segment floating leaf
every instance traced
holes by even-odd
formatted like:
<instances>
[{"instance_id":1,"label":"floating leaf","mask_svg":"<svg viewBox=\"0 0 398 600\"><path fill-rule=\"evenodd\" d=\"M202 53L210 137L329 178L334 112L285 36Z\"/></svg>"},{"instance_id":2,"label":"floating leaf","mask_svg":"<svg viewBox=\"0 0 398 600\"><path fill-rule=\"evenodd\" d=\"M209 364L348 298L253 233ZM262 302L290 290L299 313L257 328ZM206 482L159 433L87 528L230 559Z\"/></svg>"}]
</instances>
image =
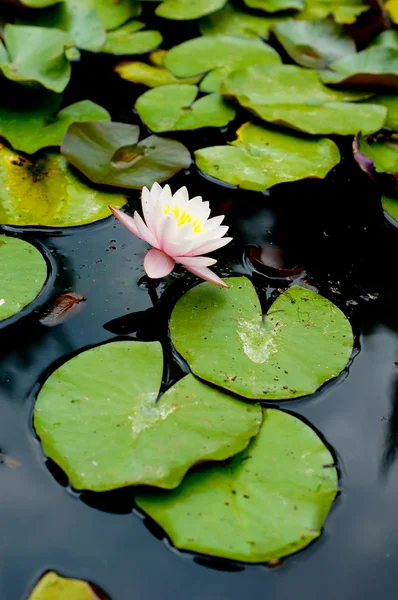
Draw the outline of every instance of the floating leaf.
<instances>
[{"instance_id":1,"label":"floating leaf","mask_svg":"<svg viewBox=\"0 0 398 600\"><path fill-rule=\"evenodd\" d=\"M167 19L178 20L190 20L199 18L219 10L225 5L227 0L189 0L188 2L185 0L165 0L156 8L155 13L159 16Z\"/></svg>"},{"instance_id":2,"label":"floating leaf","mask_svg":"<svg viewBox=\"0 0 398 600\"><path fill-rule=\"evenodd\" d=\"M231 74L222 82L221 93L236 98L241 105L247 108L266 121L300 130L312 134L328 135L333 133L343 135L354 134L361 130L365 133L373 133L382 127L386 119L387 111L385 107L367 103L355 104L348 100L359 100L370 95L341 90L333 90L325 86L319 81L317 72L292 65L255 65Z\"/></svg>"},{"instance_id":3,"label":"floating leaf","mask_svg":"<svg viewBox=\"0 0 398 600\"><path fill-rule=\"evenodd\" d=\"M383 195L381 199L382 205L387 217L390 217L390 220L396 225L398 225L398 196L389 196Z\"/></svg>"},{"instance_id":4,"label":"floating leaf","mask_svg":"<svg viewBox=\"0 0 398 600\"><path fill-rule=\"evenodd\" d=\"M384 31L374 39L370 45L370 47L379 46L394 48L398 50L398 31L391 30Z\"/></svg>"},{"instance_id":5,"label":"floating leaf","mask_svg":"<svg viewBox=\"0 0 398 600\"><path fill-rule=\"evenodd\" d=\"M61 0L19 0L21 4L27 7L34 8L41 8L49 6L54 4L60 1ZM8 0L9 2L14 1L12 0Z\"/></svg>"},{"instance_id":6,"label":"floating leaf","mask_svg":"<svg viewBox=\"0 0 398 600\"><path fill-rule=\"evenodd\" d=\"M0 146L0 223L21 226L37 225L41 226L62 227L81 225L94 222L110 215L109 203L119 207L125 205L126 199L123 195L108 193L91 188L84 183L74 174L65 158L56 153L41 153L30 159L16 153L4 146Z\"/></svg>"},{"instance_id":7,"label":"floating leaf","mask_svg":"<svg viewBox=\"0 0 398 600\"><path fill-rule=\"evenodd\" d=\"M139 136L139 127L123 123L77 123L70 126L64 138L61 149L64 156L90 179L97 183L133 189L141 189L144 185L150 187L155 181L160 182L165 181L184 168L188 168L191 162L190 153L184 145L174 140L152 136L138 142Z\"/></svg>"},{"instance_id":8,"label":"floating leaf","mask_svg":"<svg viewBox=\"0 0 398 600\"><path fill-rule=\"evenodd\" d=\"M109 0L94 0L94 6L99 16L107 30L115 30L129 20L140 15L141 13L141 5L139 1L135 0L120 0L109 2ZM83 0L87 2L92 0ZM79 1L81 4L81 0L77 0Z\"/></svg>"},{"instance_id":9,"label":"floating leaf","mask_svg":"<svg viewBox=\"0 0 398 600\"><path fill-rule=\"evenodd\" d=\"M311 20L324 18L330 16L332 16L337 23L344 24L351 24L355 22L358 16L370 9L370 3L366 3L362 0L307 0L304 11L300 12L300 19L305 20Z\"/></svg>"},{"instance_id":10,"label":"floating leaf","mask_svg":"<svg viewBox=\"0 0 398 600\"><path fill-rule=\"evenodd\" d=\"M179 85L167 85L155 88L146 92L138 98L135 107L143 123L152 131L159 132L196 129L203 127L225 127L235 116L235 110L217 93L209 94L195 101L199 89L193 85Z\"/></svg>"},{"instance_id":11,"label":"floating leaf","mask_svg":"<svg viewBox=\"0 0 398 600\"><path fill-rule=\"evenodd\" d=\"M290 20L274 25L273 30L278 40L285 50L294 61L302 66L317 69L324 68L330 63L334 61L356 52L356 47L354 41L346 34L341 26L332 21L319 20L309 21L300 21Z\"/></svg>"},{"instance_id":12,"label":"floating leaf","mask_svg":"<svg viewBox=\"0 0 398 600\"><path fill-rule=\"evenodd\" d=\"M100 51L116 55L139 54L146 53L156 48L161 44L163 39L160 32L151 30L139 31L146 25L139 21L131 21L122 27L107 34L106 43Z\"/></svg>"},{"instance_id":13,"label":"floating leaf","mask_svg":"<svg viewBox=\"0 0 398 600\"><path fill-rule=\"evenodd\" d=\"M398 88L398 50L391 47L381 45L368 48L358 53L340 60L329 65L328 70L323 71L320 75L322 82L329 84L342 84L346 86L360 85Z\"/></svg>"},{"instance_id":14,"label":"floating leaf","mask_svg":"<svg viewBox=\"0 0 398 600\"><path fill-rule=\"evenodd\" d=\"M3 49L0 53L0 69L5 77L13 81L31 83L38 83L48 89L58 93L62 92L69 82L71 71L70 65L64 51L69 39L66 33L55 29L50 30L42 27L34 27L6 24L4 31L4 36L7 52Z\"/></svg>"},{"instance_id":15,"label":"floating leaf","mask_svg":"<svg viewBox=\"0 0 398 600\"><path fill-rule=\"evenodd\" d=\"M234 36L216 35L218 36L205 36L189 40L171 49L166 55L165 66L177 77L189 77L210 72L202 81L200 87L204 91L218 91L221 80L230 72L251 64L263 64L280 63L281 59L274 49L258 39L250 39Z\"/></svg>"},{"instance_id":16,"label":"floating leaf","mask_svg":"<svg viewBox=\"0 0 398 600\"><path fill-rule=\"evenodd\" d=\"M385 8L389 14L391 18L394 23L398 24L398 0L388 0L385 4Z\"/></svg>"},{"instance_id":17,"label":"floating leaf","mask_svg":"<svg viewBox=\"0 0 398 600\"><path fill-rule=\"evenodd\" d=\"M264 39L268 39L271 28L277 23L282 22L288 17L274 17L253 15L239 10L231 4L227 4L222 10L201 19L199 26L200 31L202 35L238 35L251 38L260 37Z\"/></svg>"},{"instance_id":18,"label":"floating leaf","mask_svg":"<svg viewBox=\"0 0 398 600\"><path fill-rule=\"evenodd\" d=\"M57 112L61 101L61 97L52 93L30 96L17 103L15 95L10 96L6 95L0 105L0 135L9 141L15 150L31 154L47 146L60 146L64 135L69 125L75 122L110 120L110 115L104 108L88 100L77 102Z\"/></svg>"},{"instance_id":19,"label":"floating leaf","mask_svg":"<svg viewBox=\"0 0 398 600\"><path fill-rule=\"evenodd\" d=\"M263 322L260 304L254 287L246 277L224 279L230 288L217 288L208 283L203 283L188 291L177 303L171 315L170 330L174 346L187 361L194 374L205 380L249 399L285 400L314 393L322 384L338 375L345 367L352 351L353 338L350 324L342 312L327 299L312 291L296 286L290 288L279 296L269 309Z\"/></svg>"},{"instance_id":20,"label":"floating leaf","mask_svg":"<svg viewBox=\"0 0 398 600\"><path fill-rule=\"evenodd\" d=\"M56 298L46 310L44 314L40 319L40 324L50 327L56 326L63 323L71 317L80 312L84 305L85 299L81 294L74 292L69 292Z\"/></svg>"},{"instance_id":21,"label":"floating leaf","mask_svg":"<svg viewBox=\"0 0 398 600\"><path fill-rule=\"evenodd\" d=\"M279 11L296 9L294 10L302 10L304 7L304 0L243 0L248 7L261 10L271 13Z\"/></svg>"},{"instance_id":22,"label":"floating leaf","mask_svg":"<svg viewBox=\"0 0 398 600\"><path fill-rule=\"evenodd\" d=\"M299 180L309 177L316 177L323 178L340 160L340 153L335 143L327 139L310 139L264 128L254 124L247 123L240 128L237 133L237 139L228 145L203 148L195 152L195 160L199 169L210 176L245 189L260 191L267 189L279 183Z\"/></svg>"},{"instance_id":23,"label":"floating leaf","mask_svg":"<svg viewBox=\"0 0 398 600\"><path fill-rule=\"evenodd\" d=\"M12 316L19 312L34 300L41 290L47 278L47 267L46 262L41 253L34 246L20 239L11 237L7 237L3 235L0 239L0 321Z\"/></svg>"},{"instance_id":24,"label":"floating leaf","mask_svg":"<svg viewBox=\"0 0 398 600\"><path fill-rule=\"evenodd\" d=\"M389 128L395 131L398 131L398 97L390 95L380 95L372 98L371 102L374 104L385 107L387 110L387 118L385 122L384 127Z\"/></svg>"},{"instance_id":25,"label":"floating leaf","mask_svg":"<svg viewBox=\"0 0 398 600\"><path fill-rule=\"evenodd\" d=\"M43 576L33 590L28 600L105 600L105 596L101 593L101 597L97 595L92 586L86 582L81 580L66 578L62 577L54 572L50 571Z\"/></svg>"},{"instance_id":26,"label":"floating leaf","mask_svg":"<svg viewBox=\"0 0 398 600\"><path fill-rule=\"evenodd\" d=\"M229 559L254 563L271 562L300 550L320 536L323 525L338 490L337 474L333 457L317 434L305 423L292 415L273 409L266 409L264 413L264 420L259 434L244 451L227 462L219 465L205 465L188 474L179 488L172 491L143 491L135 496L136 504L163 528L177 548Z\"/></svg>"},{"instance_id":27,"label":"floating leaf","mask_svg":"<svg viewBox=\"0 0 398 600\"><path fill-rule=\"evenodd\" d=\"M67 474L74 488L101 491L114 489L129 485L144 484L170 489L179 485L188 469L194 464L208 460L223 460L244 449L261 424L261 408L257 405L249 406L200 382L190 374L169 389L156 403L162 376L163 358L159 342L129 342L125 341L106 344L79 354L52 374L39 393L34 414L34 424L46 454L54 460Z\"/></svg>"},{"instance_id":28,"label":"floating leaf","mask_svg":"<svg viewBox=\"0 0 398 600\"><path fill-rule=\"evenodd\" d=\"M375 136L370 136L366 138L359 134L354 141L354 156L360 165L368 174L372 175L373 169L379 173L385 173L396 176L398 183L398 134L385 135L379 134Z\"/></svg>"}]
</instances>

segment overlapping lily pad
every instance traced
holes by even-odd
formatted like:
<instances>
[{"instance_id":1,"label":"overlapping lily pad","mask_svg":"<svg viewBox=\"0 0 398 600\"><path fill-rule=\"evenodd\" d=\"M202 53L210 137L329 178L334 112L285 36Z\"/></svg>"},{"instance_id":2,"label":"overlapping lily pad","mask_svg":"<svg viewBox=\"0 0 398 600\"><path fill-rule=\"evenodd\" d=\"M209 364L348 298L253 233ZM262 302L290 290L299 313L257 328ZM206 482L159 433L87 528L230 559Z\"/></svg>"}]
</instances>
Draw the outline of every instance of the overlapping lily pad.
<instances>
[{"instance_id":1,"label":"overlapping lily pad","mask_svg":"<svg viewBox=\"0 0 398 600\"><path fill-rule=\"evenodd\" d=\"M235 110L217 93L210 94L198 99L196 97L199 91L195 85L187 85L175 84L158 87L146 92L138 98L135 107L143 123L152 131L159 132L197 129L203 127L225 127L235 116Z\"/></svg>"},{"instance_id":2,"label":"overlapping lily pad","mask_svg":"<svg viewBox=\"0 0 398 600\"><path fill-rule=\"evenodd\" d=\"M262 10L271 13L287 10L302 10L304 7L304 0L244 0L245 4L249 7L255 9Z\"/></svg>"},{"instance_id":3,"label":"overlapping lily pad","mask_svg":"<svg viewBox=\"0 0 398 600\"><path fill-rule=\"evenodd\" d=\"M222 79L230 72L251 64L276 64L282 62L276 51L259 39L248 39L236 36L217 35L215 36L204 36L186 41L170 50L166 56L165 65L177 78L189 77L208 73L199 86L204 91L218 91Z\"/></svg>"},{"instance_id":4,"label":"overlapping lily pad","mask_svg":"<svg viewBox=\"0 0 398 600\"><path fill-rule=\"evenodd\" d=\"M151 30L141 31L146 25L139 21L130 21L125 25L114 31L108 33L105 45L101 48L101 52L117 55L139 54L146 53L158 47L162 42L163 38L159 31Z\"/></svg>"},{"instance_id":5,"label":"overlapping lily pad","mask_svg":"<svg viewBox=\"0 0 398 600\"><path fill-rule=\"evenodd\" d=\"M261 410L258 405L249 406L202 383L191 375L187 375L170 389L157 401L163 368L163 354L159 343L131 342L123 341L103 345L82 353L66 363L51 375L39 393L34 412L34 424L45 451L66 473L75 488L101 491L114 489L129 485L144 484L169 489L179 485L188 469L196 463L208 460L223 460L244 449L258 430L262 419Z\"/></svg>"},{"instance_id":6,"label":"overlapping lily pad","mask_svg":"<svg viewBox=\"0 0 398 600\"><path fill-rule=\"evenodd\" d=\"M291 135L277 130L267 129L254 124L246 123L237 133L237 139L228 145L203 148L195 152L195 160L199 169L210 176L241 188L258 191L263 191L279 183L299 180L309 177L323 178L340 160L340 154L336 144L332 141L324 138L314 139L297 135Z\"/></svg>"},{"instance_id":7,"label":"overlapping lily pad","mask_svg":"<svg viewBox=\"0 0 398 600\"><path fill-rule=\"evenodd\" d=\"M163 0L163 2L157 7L155 12L159 16L167 19L180 20L188 20L197 19L204 16L219 10L226 4L227 0Z\"/></svg>"},{"instance_id":8,"label":"overlapping lily pad","mask_svg":"<svg viewBox=\"0 0 398 600\"><path fill-rule=\"evenodd\" d=\"M40 27L34 27L6 24L4 31L6 50L0 41L0 69L5 77L13 81L22 83L39 84L48 89L58 93L62 92L69 82L71 71L70 64L65 53L65 49L68 44L69 39L67 34L57 29L48 29Z\"/></svg>"},{"instance_id":9,"label":"overlapping lily pad","mask_svg":"<svg viewBox=\"0 0 398 600\"><path fill-rule=\"evenodd\" d=\"M285 400L313 393L325 382L337 376L345 367L351 355L353 342L351 326L342 312L327 299L312 291L296 286L290 288L279 296L269 309L264 321L256 291L246 277L224 279L230 288L217 288L208 283L201 284L188 291L177 303L171 315L170 330L174 346L187 361L194 374L209 382L250 399Z\"/></svg>"},{"instance_id":10,"label":"overlapping lily pad","mask_svg":"<svg viewBox=\"0 0 398 600\"><path fill-rule=\"evenodd\" d=\"M146 491L137 494L135 498L137 505L161 525L177 548L229 559L254 563L274 562L305 547L319 536L338 489L337 474L333 457L317 434L305 423L293 416L274 409L266 409L264 413L264 420L259 434L251 443L245 451L221 465L206 465L189 473L179 488L172 491Z\"/></svg>"},{"instance_id":11,"label":"overlapping lily pad","mask_svg":"<svg viewBox=\"0 0 398 600\"><path fill-rule=\"evenodd\" d=\"M63 577L54 572L50 571L45 574L36 585L28 599L31 600L106 600L104 595L98 596L92 586L85 581Z\"/></svg>"},{"instance_id":12,"label":"overlapping lily pad","mask_svg":"<svg viewBox=\"0 0 398 600\"><path fill-rule=\"evenodd\" d=\"M322 20L306 21L291 20L274 25L273 30L278 40L292 59L301 66L317 69L324 68L330 63L345 57L356 52L356 47L354 42L341 26L330 20Z\"/></svg>"},{"instance_id":13,"label":"overlapping lily pad","mask_svg":"<svg viewBox=\"0 0 398 600\"><path fill-rule=\"evenodd\" d=\"M153 135L139 141L139 127L123 123L99 123L76 123L70 126L63 140L61 148L62 154L77 168L85 174L88 178L97 183L127 188L141 189L144 185L150 187L155 181L160 182L167 180L182 169L189 167L191 160L190 153L184 145L174 140L158 137Z\"/></svg>"},{"instance_id":14,"label":"overlapping lily pad","mask_svg":"<svg viewBox=\"0 0 398 600\"><path fill-rule=\"evenodd\" d=\"M383 106L387 109L387 117L384 126L398 132L398 96L394 95L381 95L375 97L371 99L372 104Z\"/></svg>"},{"instance_id":15,"label":"overlapping lily pad","mask_svg":"<svg viewBox=\"0 0 398 600\"><path fill-rule=\"evenodd\" d=\"M328 70L321 72L321 79L324 83L337 85L336 84L348 86L372 86L389 87L394 89L398 88L398 49L388 46L380 45L376 45L353 55L348 56L330 64Z\"/></svg>"},{"instance_id":16,"label":"overlapping lily pad","mask_svg":"<svg viewBox=\"0 0 398 600\"><path fill-rule=\"evenodd\" d=\"M332 16L337 23L346 24L353 24L361 14L369 10L371 4L361 0L331 0L306 0L305 8L300 14L300 19L305 20L313 20Z\"/></svg>"},{"instance_id":17,"label":"overlapping lily pad","mask_svg":"<svg viewBox=\"0 0 398 600\"><path fill-rule=\"evenodd\" d=\"M29 159L1 145L0 150L0 224L27 226L33 225L57 227L65 227L86 224L102 219L110 215L109 203L119 207L125 205L126 199L122 194L111 194L91 188L78 178L71 169L66 159L57 153L48 153L42 152Z\"/></svg>"},{"instance_id":18,"label":"overlapping lily pad","mask_svg":"<svg viewBox=\"0 0 398 600\"><path fill-rule=\"evenodd\" d=\"M367 103L356 104L352 102L369 96L368 92L355 92L331 89L325 86L319 81L317 72L292 65L255 65L234 72L222 81L221 93L236 98L241 105L247 108L266 121L300 130L312 134L321 135L336 134L345 135L354 134L361 130L365 133L372 133L383 127L388 112L385 107L371 104L371 100Z\"/></svg>"},{"instance_id":19,"label":"overlapping lily pad","mask_svg":"<svg viewBox=\"0 0 398 600\"><path fill-rule=\"evenodd\" d=\"M41 253L33 246L27 242L13 237L0 236L0 322L14 315L20 311L34 300L41 290L47 278L47 267L46 262Z\"/></svg>"},{"instance_id":20,"label":"overlapping lily pad","mask_svg":"<svg viewBox=\"0 0 398 600\"><path fill-rule=\"evenodd\" d=\"M261 16L241 11L232 4L228 4L221 10L200 20L199 26L200 32L204 35L238 35L252 38L260 37L264 39L268 39L272 27L277 23L285 21L289 17L279 16Z\"/></svg>"}]
</instances>

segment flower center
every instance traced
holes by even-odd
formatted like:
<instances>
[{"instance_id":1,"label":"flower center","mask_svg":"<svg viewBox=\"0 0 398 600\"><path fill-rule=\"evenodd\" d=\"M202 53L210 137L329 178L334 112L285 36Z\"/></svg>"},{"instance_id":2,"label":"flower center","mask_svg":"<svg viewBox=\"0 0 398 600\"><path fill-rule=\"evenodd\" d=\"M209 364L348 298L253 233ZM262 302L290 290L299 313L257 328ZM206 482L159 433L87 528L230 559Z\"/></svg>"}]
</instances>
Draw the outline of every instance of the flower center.
<instances>
[{"instance_id":1,"label":"flower center","mask_svg":"<svg viewBox=\"0 0 398 600\"><path fill-rule=\"evenodd\" d=\"M171 206L167 205L164 209L164 214L172 214L176 218L177 226L181 226L189 222L192 225L194 233L198 233L203 231L203 225L201 221L195 218L195 215L190 214L186 210L182 211L178 205Z\"/></svg>"}]
</instances>

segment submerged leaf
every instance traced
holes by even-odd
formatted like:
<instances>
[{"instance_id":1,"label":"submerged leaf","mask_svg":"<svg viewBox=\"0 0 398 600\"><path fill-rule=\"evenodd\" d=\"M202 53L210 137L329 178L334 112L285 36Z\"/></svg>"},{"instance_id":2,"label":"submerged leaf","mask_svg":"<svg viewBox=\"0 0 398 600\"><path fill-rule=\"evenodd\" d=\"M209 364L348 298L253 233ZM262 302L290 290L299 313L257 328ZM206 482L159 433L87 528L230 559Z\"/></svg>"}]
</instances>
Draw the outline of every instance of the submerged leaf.
<instances>
[{"instance_id":1,"label":"submerged leaf","mask_svg":"<svg viewBox=\"0 0 398 600\"><path fill-rule=\"evenodd\" d=\"M340 160L340 153L335 143L327 139L315 139L264 128L248 122L237 131L237 139L229 145L208 147L200 149L195 152L195 161L200 170L213 177L244 189L262 191L282 182L295 181L309 177L316 177L323 178Z\"/></svg>"},{"instance_id":2,"label":"submerged leaf","mask_svg":"<svg viewBox=\"0 0 398 600\"><path fill-rule=\"evenodd\" d=\"M164 0L156 9L155 13L159 16L167 19L178 20L190 20L199 18L219 10L226 4L227 0Z\"/></svg>"},{"instance_id":3,"label":"submerged leaf","mask_svg":"<svg viewBox=\"0 0 398 600\"><path fill-rule=\"evenodd\" d=\"M14 315L20 311L34 300L41 290L47 278L47 265L45 260L41 253L32 245L22 240L11 237L7 237L3 235L0 239L0 322Z\"/></svg>"},{"instance_id":4,"label":"submerged leaf","mask_svg":"<svg viewBox=\"0 0 398 600\"><path fill-rule=\"evenodd\" d=\"M139 127L123 123L87 123L73 124L68 130L64 138L61 149L62 154L77 168L85 174L88 178L97 183L127 188L139 189L144 186L151 187L154 182L164 182L182 169L189 167L191 160L190 153L184 145L174 140L154 136L150 136L143 140L139 141Z\"/></svg>"},{"instance_id":5,"label":"submerged leaf","mask_svg":"<svg viewBox=\"0 0 398 600\"><path fill-rule=\"evenodd\" d=\"M28 600L106 600L104 595L98 596L91 585L84 581L75 579L65 578L50 570L42 577L33 590Z\"/></svg>"},{"instance_id":6,"label":"submerged leaf","mask_svg":"<svg viewBox=\"0 0 398 600\"><path fill-rule=\"evenodd\" d=\"M162 527L177 548L214 556L253 563L271 562L300 550L319 537L324 523L338 490L337 470L334 466L334 458L315 431L298 418L274 409L266 409L264 413L264 420L259 434L250 444L246 450L226 463L218 465L206 465L189 473L180 487L172 491L142 491L135 495L136 504Z\"/></svg>"},{"instance_id":7,"label":"submerged leaf","mask_svg":"<svg viewBox=\"0 0 398 600\"><path fill-rule=\"evenodd\" d=\"M188 363L194 374L209 382L249 399L284 400L314 393L325 382L339 375L346 365L351 355L353 344L353 337L350 324L342 312L327 299L312 291L296 286L290 288L279 296L269 309L263 321L260 304L255 289L246 277L224 279L230 288L217 288L208 283L203 283L188 291L177 303L171 315L170 332L175 347ZM233 379L224 377L226 373L235 375Z\"/></svg>"},{"instance_id":8,"label":"submerged leaf","mask_svg":"<svg viewBox=\"0 0 398 600\"><path fill-rule=\"evenodd\" d=\"M168 489L179 485L188 469L194 464L208 460L223 460L244 449L261 425L261 408L257 405L249 406L202 383L191 375L187 375L170 389L157 401L163 368L162 350L158 341L152 343L124 341L110 343L85 351L67 362L51 375L39 393L34 412L34 424L46 454L54 460L67 474L74 488L101 491L114 489L129 485L145 484Z\"/></svg>"}]
</instances>

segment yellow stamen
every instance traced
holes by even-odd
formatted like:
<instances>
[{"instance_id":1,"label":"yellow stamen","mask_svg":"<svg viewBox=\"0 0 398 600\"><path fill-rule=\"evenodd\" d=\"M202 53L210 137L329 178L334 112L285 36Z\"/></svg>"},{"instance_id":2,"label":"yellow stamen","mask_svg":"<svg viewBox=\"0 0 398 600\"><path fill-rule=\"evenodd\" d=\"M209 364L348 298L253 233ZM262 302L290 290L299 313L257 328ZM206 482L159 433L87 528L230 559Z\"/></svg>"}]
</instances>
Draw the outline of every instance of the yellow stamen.
<instances>
[{"instance_id":1,"label":"yellow stamen","mask_svg":"<svg viewBox=\"0 0 398 600\"><path fill-rule=\"evenodd\" d=\"M181 208L177 205L173 206L167 205L164 209L164 214L173 214L175 217L177 222L177 226L181 226L187 223L192 223L194 233L198 233L203 231L203 225L199 219L194 219L194 215L191 214L184 210L181 214Z\"/></svg>"}]
</instances>

